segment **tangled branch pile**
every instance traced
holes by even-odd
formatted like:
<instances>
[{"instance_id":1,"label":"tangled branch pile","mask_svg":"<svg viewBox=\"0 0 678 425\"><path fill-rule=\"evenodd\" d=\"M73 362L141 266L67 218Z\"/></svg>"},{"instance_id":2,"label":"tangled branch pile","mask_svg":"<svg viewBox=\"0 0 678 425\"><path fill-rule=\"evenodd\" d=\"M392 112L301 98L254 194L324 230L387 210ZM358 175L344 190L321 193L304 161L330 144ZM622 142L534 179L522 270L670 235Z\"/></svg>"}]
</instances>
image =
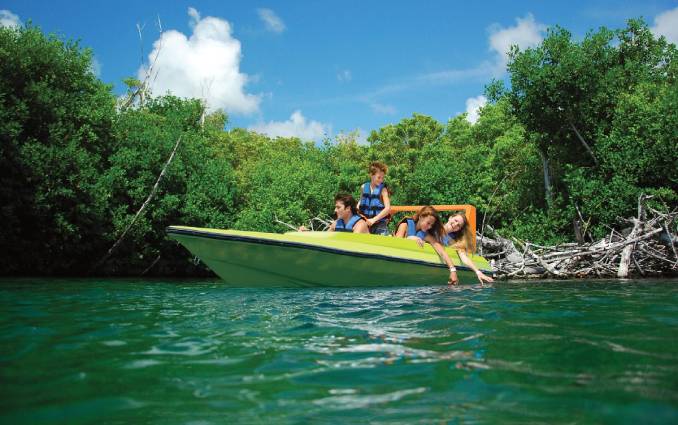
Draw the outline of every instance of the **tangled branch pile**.
<instances>
[{"instance_id":1,"label":"tangled branch pile","mask_svg":"<svg viewBox=\"0 0 678 425\"><path fill-rule=\"evenodd\" d=\"M505 239L495 234L495 238L478 237L481 254L491 262L499 278L538 278L545 277L568 278L649 276L670 275L678 273L678 238L674 233L678 208L666 214L646 206L646 201L651 197L641 196L638 201L638 216L624 221L634 224L630 231L618 232L614 230L605 238L596 242L587 244L568 243L555 246L543 246L515 239L511 240Z\"/></svg>"}]
</instances>

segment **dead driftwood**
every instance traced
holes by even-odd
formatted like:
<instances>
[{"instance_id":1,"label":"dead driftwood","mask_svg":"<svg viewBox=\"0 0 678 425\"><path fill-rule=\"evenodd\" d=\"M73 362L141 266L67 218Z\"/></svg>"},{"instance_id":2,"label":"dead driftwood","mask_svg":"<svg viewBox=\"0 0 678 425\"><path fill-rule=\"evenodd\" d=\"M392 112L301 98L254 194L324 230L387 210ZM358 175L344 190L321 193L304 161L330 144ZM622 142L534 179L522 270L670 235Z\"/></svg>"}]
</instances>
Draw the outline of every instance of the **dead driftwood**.
<instances>
[{"instance_id":1,"label":"dead driftwood","mask_svg":"<svg viewBox=\"0 0 678 425\"><path fill-rule=\"evenodd\" d=\"M293 231L297 231L303 228L304 230L313 231L324 231L328 230L332 222L331 218L322 215L314 217L308 220L308 226L304 225L300 226L296 226L286 222L282 221L274 214L274 221L277 223L289 228Z\"/></svg>"},{"instance_id":2,"label":"dead driftwood","mask_svg":"<svg viewBox=\"0 0 678 425\"><path fill-rule=\"evenodd\" d=\"M546 277L565 278L614 277L674 275L678 273L678 239L674 232L678 209L665 214L646 206L646 201L651 198L642 195L638 201L638 216L624 221L633 225L631 232L619 232L614 230L604 239L589 244L568 243L555 246L543 246L516 239L510 240L502 238L495 233L493 239L486 235L478 238L481 254L491 262L498 278L542 278Z\"/></svg>"},{"instance_id":3,"label":"dead driftwood","mask_svg":"<svg viewBox=\"0 0 678 425\"><path fill-rule=\"evenodd\" d=\"M183 136L179 136L169 157L157 179L149 195L116 242L114 244L100 260L90 269L90 273L96 270L107 261L120 244L125 238L127 234L148 206L153 199L157 192L161 181L165 174L168 167L175 156L178 147ZM145 274L158 260L159 258L143 273Z\"/></svg>"}]
</instances>

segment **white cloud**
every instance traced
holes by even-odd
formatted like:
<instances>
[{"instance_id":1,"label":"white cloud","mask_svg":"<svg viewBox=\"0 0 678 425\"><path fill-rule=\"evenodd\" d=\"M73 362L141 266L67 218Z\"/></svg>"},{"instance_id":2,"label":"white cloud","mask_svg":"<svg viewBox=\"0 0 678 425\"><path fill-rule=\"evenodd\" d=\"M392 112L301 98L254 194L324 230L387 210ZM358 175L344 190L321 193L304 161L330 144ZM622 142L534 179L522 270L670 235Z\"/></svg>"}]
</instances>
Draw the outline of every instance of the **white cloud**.
<instances>
[{"instance_id":1,"label":"white cloud","mask_svg":"<svg viewBox=\"0 0 678 425\"><path fill-rule=\"evenodd\" d=\"M506 65L508 61L508 53L512 45L516 45L522 50L528 48L537 46L543 40L543 35L547 28L546 25L536 22L532 14L528 13L524 18L516 18L516 25L512 27L504 28L497 24L492 25L488 29L490 33L489 42L491 51L495 52L495 74L500 75L506 71Z\"/></svg>"},{"instance_id":2,"label":"white cloud","mask_svg":"<svg viewBox=\"0 0 678 425\"><path fill-rule=\"evenodd\" d=\"M281 33L287 28L282 20L273 10L265 8L261 8L256 10L260 18L265 24L267 30L273 32L277 33Z\"/></svg>"},{"instance_id":3,"label":"white cloud","mask_svg":"<svg viewBox=\"0 0 678 425\"><path fill-rule=\"evenodd\" d=\"M667 41L678 45L678 7L671 9L656 16L654 20L654 26L650 29L654 34L658 36L662 35L666 37Z\"/></svg>"},{"instance_id":4,"label":"white cloud","mask_svg":"<svg viewBox=\"0 0 678 425\"><path fill-rule=\"evenodd\" d=\"M466 100L466 118L469 123L474 124L478 121L479 117L480 109L487 104L487 98L482 95L470 98Z\"/></svg>"},{"instance_id":5,"label":"white cloud","mask_svg":"<svg viewBox=\"0 0 678 425\"><path fill-rule=\"evenodd\" d=\"M396 107L379 102L386 96L415 90L423 87L448 85L472 82L486 83L489 78L493 77L500 78L505 75L509 49L511 45L518 45L521 50L539 45L543 39L547 26L536 21L531 13L522 18L517 17L515 26L503 27L496 23L487 28L489 49L492 53L489 58L473 66L465 68L454 68L402 77L362 93L344 94L334 97L305 102L305 105L321 105L350 102L366 104L376 113L389 114L397 114ZM479 106L471 107L467 104L468 114L467 119L477 121L477 110L481 106L480 96L472 99ZM336 76L341 81L341 73Z\"/></svg>"},{"instance_id":6,"label":"white cloud","mask_svg":"<svg viewBox=\"0 0 678 425\"><path fill-rule=\"evenodd\" d=\"M92 57L90 68L92 72L95 76L100 77L101 75L102 68L102 64L94 57Z\"/></svg>"},{"instance_id":7,"label":"white cloud","mask_svg":"<svg viewBox=\"0 0 678 425\"><path fill-rule=\"evenodd\" d=\"M477 79L483 80L490 76L500 76L506 72L506 65L508 61L508 53L512 45L518 45L521 50L530 47L536 47L542 40L547 27L546 25L536 22L532 14L528 14L523 18L516 18L516 25L505 28L496 23L488 27L490 51L494 52L495 56L492 60L485 61L473 67L467 68L450 69L423 74L405 80L398 84L391 84L383 87L373 94L379 94L403 91L425 84L450 84Z\"/></svg>"},{"instance_id":8,"label":"white cloud","mask_svg":"<svg viewBox=\"0 0 678 425\"><path fill-rule=\"evenodd\" d=\"M265 134L271 137L296 137L305 140L318 140L331 133L331 126L315 121L309 121L302 115L301 111L297 110L292 113L289 120L285 121L270 121L266 123L260 123L249 127L248 129L260 133Z\"/></svg>"},{"instance_id":9,"label":"white cloud","mask_svg":"<svg viewBox=\"0 0 678 425\"><path fill-rule=\"evenodd\" d=\"M485 62L473 68L461 69L451 69L423 74L416 77L416 81L433 84L442 84L453 83L475 79L485 79L488 75L492 73L492 66Z\"/></svg>"},{"instance_id":10,"label":"white cloud","mask_svg":"<svg viewBox=\"0 0 678 425\"><path fill-rule=\"evenodd\" d=\"M337 75L337 79L341 82L350 82L352 78L352 75L350 70L341 70Z\"/></svg>"},{"instance_id":11,"label":"white cloud","mask_svg":"<svg viewBox=\"0 0 678 425\"><path fill-rule=\"evenodd\" d=\"M389 115L393 115L397 112L395 107L391 105L386 105L375 102L371 102L370 104L370 108L375 112L379 114Z\"/></svg>"},{"instance_id":12,"label":"white cloud","mask_svg":"<svg viewBox=\"0 0 678 425\"><path fill-rule=\"evenodd\" d=\"M201 18L198 12L193 8L189 8L188 13L191 18L191 26L193 33L189 38L175 30L165 31L153 45L154 49L149 55L149 62L153 67L153 75L150 79L150 89L156 96L169 92L180 97L205 99L210 110L222 109L230 113L250 114L258 111L261 96L245 93L245 86L250 80L249 76L240 72L241 48L240 42L232 36L231 25L225 20L214 17ZM138 72L139 79L143 80L147 72L147 66L141 66Z\"/></svg>"},{"instance_id":13,"label":"white cloud","mask_svg":"<svg viewBox=\"0 0 678 425\"><path fill-rule=\"evenodd\" d=\"M21 21L18 16L14 14L8 10L0 10L0 27L19 27L22 25Z\"/></svg>"},{"instance_id":14,"label":"white cloud","mask_svg":"<svg viewBox=\"0 0 678 425\"><path fill-rule=\"evenodd\" d=\"M475 80L480 81L486 81L490 77L500 77L505 74L510 46L517 45L522 49L537 46L543 39L547 26L543 24L536 22L532 14L528 14L523 18L516 18L516 25L505 28L495 23L488 28L489 35L488 40L490 51L495 53L491 60L484 61L475 66L467 68L458 68L426 73L406 78L384 85L366 93L348 98L350 100L356 100L368 103L376 112L387 113L394 113L388 109L379 111L381 105L374 100L384 95L413 90L423 86L456 84ZM344 101L347 97L339 97L329 101Z\"/></svg>"}]
</instances>

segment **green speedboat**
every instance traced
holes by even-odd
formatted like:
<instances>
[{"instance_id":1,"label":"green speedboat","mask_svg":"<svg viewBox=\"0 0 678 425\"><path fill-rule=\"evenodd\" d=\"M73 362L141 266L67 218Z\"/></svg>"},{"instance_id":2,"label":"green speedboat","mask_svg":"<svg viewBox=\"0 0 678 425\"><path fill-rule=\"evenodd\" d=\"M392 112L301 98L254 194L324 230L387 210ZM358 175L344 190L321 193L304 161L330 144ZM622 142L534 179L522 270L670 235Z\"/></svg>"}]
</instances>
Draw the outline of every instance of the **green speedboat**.
<instances>
[{"instance_id":1,"label":"green speedboat","mask_svg":"<svg viewBox=\"0 0 678 425\"><path fill-rule=\"evenodd\" d=\"M446 266L432 247L427 244L422 248L413 240L384 236L335 232L290 232L282 234L174 226L167 227L169 237L176 240L202 261L229 285L240 287L266 287L270 286L303 287L323 286L328 287L360 287L445 284L450 274ZM447 249L458 270L459 283L476 283L477 279L474 272L460 263L454 249ZM481 256L469 256L479 269L491 275L489 263Z\"/></svg>"}]
</instances>

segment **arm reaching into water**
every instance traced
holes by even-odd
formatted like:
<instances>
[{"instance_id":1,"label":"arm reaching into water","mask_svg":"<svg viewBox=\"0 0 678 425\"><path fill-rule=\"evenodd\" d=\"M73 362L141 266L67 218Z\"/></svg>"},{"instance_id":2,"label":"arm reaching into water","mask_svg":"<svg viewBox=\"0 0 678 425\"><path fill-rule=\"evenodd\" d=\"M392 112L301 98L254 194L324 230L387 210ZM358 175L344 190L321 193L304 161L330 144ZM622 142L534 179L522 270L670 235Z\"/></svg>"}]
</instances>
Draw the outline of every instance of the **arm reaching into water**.
<instances>
[{"instance_id":1,"label":"arm reaching into water","mask_svg":"<svg viewBox=\"0 0 678 425\"><path fill-rule=\"evenodd\" d=\"M442 244L429 234L428 233L425 239L434 249L443 260L448 267L450 272L450 275L448 280L448 284L455 285L459 282L455 267L453 263L444 248Z\"/></svg>"},{"instance_id":2,"label":"arm reaching into water","mask_svg":"<svg viewBox=\"0 0 678 425\"><path fill-rule=\"evenodd\" d=\"M465 251L461 250L457 250L457 253L462 263L463 263L474 271L479 280L481 284L485 282L492 282L494 281L492 277L486 275L481 271L477 267L473 262L467 255Z\"/></svg>"}]
</instances>

